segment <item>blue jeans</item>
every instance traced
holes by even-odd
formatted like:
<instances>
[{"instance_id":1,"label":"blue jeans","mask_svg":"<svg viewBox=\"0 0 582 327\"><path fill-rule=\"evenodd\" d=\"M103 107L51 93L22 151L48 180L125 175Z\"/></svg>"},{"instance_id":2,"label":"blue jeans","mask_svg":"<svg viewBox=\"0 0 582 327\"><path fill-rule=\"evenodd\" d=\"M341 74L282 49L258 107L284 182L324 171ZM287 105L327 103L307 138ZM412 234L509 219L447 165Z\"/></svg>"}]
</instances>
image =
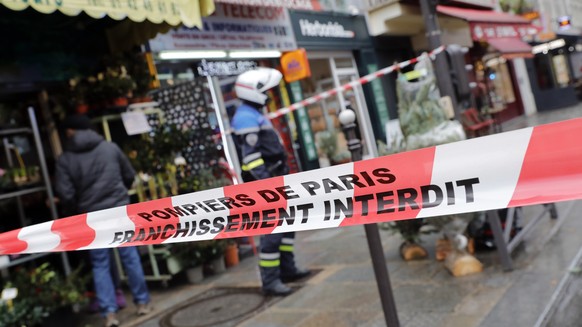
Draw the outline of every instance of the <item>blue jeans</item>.
<instances>
[{"instance_id":1,"label":"blue jeans","mask_svg":"<svg viewBox=\"0 0 582 327\"><path fill-rule=\"evenodd\" d=\"M102 315L116 312L118 308L116 301L115 288L110 269L111 257L111 249L91 249L90 254L93 270L93 276L96 294ZM128 278L128 282L135 304L142 304L149 303L150 299L138 251L136 247L122 247L117 248L124 268Z\"/></svg>"}]
</instances>

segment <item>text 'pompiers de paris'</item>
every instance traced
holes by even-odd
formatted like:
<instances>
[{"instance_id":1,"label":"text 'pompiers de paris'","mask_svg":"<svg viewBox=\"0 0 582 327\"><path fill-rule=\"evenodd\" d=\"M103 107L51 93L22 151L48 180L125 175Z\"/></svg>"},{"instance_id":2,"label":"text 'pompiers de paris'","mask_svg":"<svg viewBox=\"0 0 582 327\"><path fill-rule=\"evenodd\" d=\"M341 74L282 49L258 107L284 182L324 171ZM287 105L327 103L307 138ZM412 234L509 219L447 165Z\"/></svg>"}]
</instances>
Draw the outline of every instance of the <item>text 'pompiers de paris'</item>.
<instances>
[{"instance_id":1,"label":"text 'pompiers de paris'","mask_svg":"<svg viewBox=\"0 0 582 327\"><path fill-rule=\"evenodd\" d=\"M136 224L136 230L115 231L111 244L140 243L160 243L171 238L189 238L197 236L208 236L208 234L237 233L248 231L256 231L251 234L260 234L260 230L270 231L274 228L285 225L306 224L315 219L321 219L318 225L344 217L349 219L355 216L363 217L430 208L442 205L451 206L462 203L466 204L475 202L474 186L480 183L478 177L446 182L442 185L430 184L407 188L389 189L389 185L396 181L396 176L386 168L376 168L370 173L366 171L313 181L306 181L294 186L303 188L309 195L309 202L292 205L287 205L287 200L300 201L302 197L289 185L266 189L256 190L255 194L238 194L233 197L225 197L154 209L137 213L134 222L143 221L143 225ZM345 197L341 192L387 185L386 190ZM314 199L321 195L338 193L337 199L326 196L322 202L324 210L314 214ZM285 201L283 206L276 206L279 201ZM233 214L220 214L233 209ZM464 194L464 198L457 199L457 194ZM215 217L207 218L215 212Z\"/></svg>"}]
</instances>

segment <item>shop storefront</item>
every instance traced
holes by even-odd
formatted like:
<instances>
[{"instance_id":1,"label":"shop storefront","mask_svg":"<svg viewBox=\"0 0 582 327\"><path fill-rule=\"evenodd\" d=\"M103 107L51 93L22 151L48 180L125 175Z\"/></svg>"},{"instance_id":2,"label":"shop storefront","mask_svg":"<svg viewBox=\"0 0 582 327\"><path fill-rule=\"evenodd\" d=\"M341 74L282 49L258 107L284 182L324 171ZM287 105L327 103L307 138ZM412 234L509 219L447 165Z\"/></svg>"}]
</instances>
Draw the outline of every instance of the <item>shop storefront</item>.
<instances>
[{"instance_id":1,"label":"shop storefront","mask_svg":"<svg viewBox=\"0 0 582 327\"><path fill-rule=\"evenodd\" d=\"M530 77L531 86L538 111L550 110L575 105L579 100L581 82L576 67L581 58L578 54L581 49L579 45L582 31L582 5L579 1L559 0L526 0L502 6L502 10L511 11L533 20L533 23L540 27L540 32L528 41L533 47L533 58L526 60L527 69Z\"/></svg>"},{"instance_id":2,"label":"shop storefront","mask_svg":"<svg viewBox=\"0 0 582 327\"><path fill-rule=\"evenodd\" d=\"M377 62L373 60L362 62L362 53L372 52L372 41L368 34L364 17L333 13L319 13L299 11L289 11L298 47L306 50L311 77L290 83L291 96L294 103L358 79L362 75L377 69ZM294 115L297 122L302 161L307 169L322 167L350 160L350 153L338 119L338 113L349 105L357 114L358 125L360 129L359 136L364 144L364 156L375 156L377 152L376 147L376 136L371 128L370 111L374 111L376 118L379 111L387 119L388 113L382 87L377 84L369 86L377 97L374 102L372 97L367 97L362 87L356 87L344 93L340 93L296 111Z\"/></svg>"},{"instance_id":3,"label":"shop storefront","mask_svg":"<svg viewBox=\"0 0 582 327\"><path fill-rule=\"evenodd\" d=\"M469 54L470 60L474 67L475 79L477 86L474 92L474 100L473 106L477 106L482 112L492 114L498 123L502 122L527 113L536 111L525 63L526 59L533 57L532 47L523 40L530 38L538 32L537 28L530 24L529 20L522 17L493 11L443 6L438 6L437 11L444 15L461 19L467 23L468 31L472 41Z\"/></svg>"},{"instance_id":4,"label":"shop storefront","mask_svg":"<svg viewBox=\"0 0 582 327\"><path fill-rule=\"evenodd\" d=\"M4 46L0 58L0 193L0 232L5 233L2 245L7 252L19 252L18 248L6 247L10 239L17 240L24 235L20 228L80 213L58 201L54 192L55 163L65 143L57 128L64 117L70 115L88 92L73 92L72 81L82 76L85 80L96 72L98 64L111 56L117 40L127 47L137 47L148 39L147 33L166 30L172 25L198 26L201 16L213 12L213 2L205 0L193 2L159 0L154 7L150 1L61 1L0 1L0 31L3 35ZM28 249L38 254L0 255L0 288L11 291L13 295L2 299L0 306L0 325L42 325L54 321L71 326L76 324L57 317L55 312L62 310L72 316L70 308L82 306L87 298L90 266L87 251L52 253L43 248L29 243ZM128 90L138 88L132 84L138 80L138 76L128 77L129 65L123 75L113 70L117 65L106 65L120 78L112 79L103 72L100 79L95 78L95 87L90 90L92 96L99 94L103 101L98 104L95 97L93 116L102 115L113 96L125 97L125 106L132 96ZM117 34L118 38L108 38L107 32L120 27L127 33L141 31L132 38L127 34ZM156 269L144 260L146 275ZM136 49L127 55L145 56ZM51 238L50 229L46 229L46 237ZM139 65L146 62L135 60L134 64ZM147 86L152 76L146 76ZM108 92L103 92L107 80ZM115 107L119 114L123 110Z\"/></svg>"},{"instance_id":5,"label":"shop storefront","mask_svg":"<svg viewBox=\"0 0 582 327\"><path fill-rule=\"evenodd\" d=\"M278 68L281 54L297 48L287 8L280 7L257 7L223 3L217 3L216 12L211 16L203 19L203 29L180 28L158 36L149 42L149 46L154 55L159 78L163 86L178 84L186 81L199 80L205 85L206 91L207 103L211 103L215 110L211 115L210 120L217 137L223 140L225 160L238 172L240 167L234 146L228 134L229 123L239 102L234 93L234 83L237 75L260 66L265 67ZM290 155L288 163L292 172L301 170L299 161L294 154L293 139L292 135L294 122L283 117L273 121ZM283 85L272 92L272 98L268 110L274 111L290 104L286 89Z\"/></svg>"},{"instance_id":6,"label":"shop storefront","mask_svg":"<svg viewBox=\"0 0 582 327\"><path fill-rule=\"evenodd\" d=\"M580 45L577 42L577 37L558 37L548 42L540 43L534 43L533 50L534 57L527 61L528 70L532 81L532 90L534 94L539 111L551 110L571 106L577 104L579 100L577 93L580 86L580 66L579 62L582 61L581 53L577 49L582 50Z\"/></svg>"},{"instance_id":7,"label":"shop storefront","mask_svg":"<svg viewBox=\"0 0 582 327\"><path fill-rule=\"evenodd\" d=\"M329 90L359 78L360 54L371 46L363 16L352 16L344 14L318 13L267 7L251 7L219 3L213 16L204 19L204 29L179 29L157 37L148 43L158 59L156 63L162 85L198 78L205 79L209 89L208 97L215 96L217 101L211 101L217 108L216 114L217 132L228 130L228 123L238 103L233 90L234 82L238 74L258 66L281 68L280 55L301 48L306 48L311 77L281 86L273 92L269 110L274 111L313 95ZM332 97L289 115L273 120L290 154L290 166L292 171L306 170L350 160L350 155L337 116L340 110L350 104L358 114L359 126L371 126L365 92L359 87L348 92ZM375 155L376 150L374 131L361 127L360 135L366 145L365 155ZM385 101L381 102L383 94L382 88L376 85L372 92L378 95L374 108L383 104L384 117L388 116ZM225 142L230 158L225 159L238 171L238 162L227 137ZM369 70L376 70L379 66L373 61L367 61L365 67Z\"/></svg>"},{"instance_id":8,"label":"shop storefront","mask_svg":"<svg viewBox=\"0 0 582 327\"><path fill-rule=\"evenodd\" d=\"M437 5L438 20L441 41L443 45L457 44L470 49L470 53L467 57L467 63L472 63L476 69L474 78L480 85L481 93L476 92L473 103L460 104L462 107L475 106L485 107L486 111L494 111L498 119L502 121L530 111L535 112L535 102L532 94L524 59L531 56L531 47L522 39L538 32L537 28L533 27L526 18L494 11L495 2L483 0L447 1L447 6ZM420 7L412 3L401 1L380 1L382 4L369 9L369 23L372 36L383 37L408 36L410 47L414 52L429 51L428 44Z\"/></svg>"}]
</instances>

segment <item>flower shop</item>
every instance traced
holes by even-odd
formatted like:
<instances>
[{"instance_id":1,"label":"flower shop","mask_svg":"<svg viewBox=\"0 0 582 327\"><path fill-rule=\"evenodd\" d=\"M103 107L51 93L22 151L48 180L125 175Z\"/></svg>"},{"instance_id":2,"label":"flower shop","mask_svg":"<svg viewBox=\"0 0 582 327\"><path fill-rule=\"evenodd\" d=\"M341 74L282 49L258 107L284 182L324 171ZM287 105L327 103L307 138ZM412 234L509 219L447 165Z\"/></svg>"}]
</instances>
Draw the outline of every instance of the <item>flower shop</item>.
<instances>
[{"instance_id":1,"label":"flower shop","mask_svg":"<svg viewBox=\"0 0 582 327\"><path fill-rule=\"evenodd\" d=\"M0 7L0 29L8 48L0 54L0 136L2 140L0 164L0 233L74 214L59 204L53 191L55 163L64 146L61 124L66 116L76 113L89 116L95 129L109 141L114 142L126 153L137 173L130 195L132 202L144 201L233 184L237 180L226 162L217 115L213 107L211 94L204 79L160 87L151 55L142 44L150 38L179 24L196 24L201 17L185 22L187 15L158 13L162 18L135 22L131 14L121 15L113 8L102 8L102 14L80 8L68 8L79 4L63 0L59 10L41 10L38 6L50 6L52 2L29 8L16 8L4 3ZM63 319L74 319L74 313L93 307L91 271L86 250L66 253L45 253L0 256L0 326L48 326L53 322L69 326ZM198 282L205 276L222 273L226 268L237 264L240 257L239 248L245 246L252 253L252 246L243 240L221 241L140 247L146 280L167 285L171 280ZM206 15L212 11L206 7L212 1L200 1L202 7L196 12ZM115 273L122 283L127 277L118 263ZM150 19L159 8L146 8ZM171 8L179 10L171 0L162 0Z\"/></svg>"}]
</instances>

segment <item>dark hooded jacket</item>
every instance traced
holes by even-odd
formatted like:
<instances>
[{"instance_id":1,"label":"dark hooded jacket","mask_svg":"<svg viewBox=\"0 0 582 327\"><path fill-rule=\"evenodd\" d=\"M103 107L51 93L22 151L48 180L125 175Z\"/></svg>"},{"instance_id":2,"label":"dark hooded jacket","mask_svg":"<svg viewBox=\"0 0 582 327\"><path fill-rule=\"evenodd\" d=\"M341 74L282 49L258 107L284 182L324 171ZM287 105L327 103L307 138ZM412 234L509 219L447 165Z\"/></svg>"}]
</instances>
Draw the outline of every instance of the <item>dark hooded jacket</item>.
<instances>
[{"instance_id":1,"label":"dark hooded jacket","mask_svg":"<svg viewBox=\"0 0 582 327\"><path fill-rule=\"evenodd\" d=\"M135 173L128 159L116 144L105 141L102 136L91 130L77 130L73 137L69 139L66 145L66 150L57 160L55 190L62 204L67 208L72 209L78 214L129 204L128 190L134 181Z\"/></svg>"}]
</instances>

